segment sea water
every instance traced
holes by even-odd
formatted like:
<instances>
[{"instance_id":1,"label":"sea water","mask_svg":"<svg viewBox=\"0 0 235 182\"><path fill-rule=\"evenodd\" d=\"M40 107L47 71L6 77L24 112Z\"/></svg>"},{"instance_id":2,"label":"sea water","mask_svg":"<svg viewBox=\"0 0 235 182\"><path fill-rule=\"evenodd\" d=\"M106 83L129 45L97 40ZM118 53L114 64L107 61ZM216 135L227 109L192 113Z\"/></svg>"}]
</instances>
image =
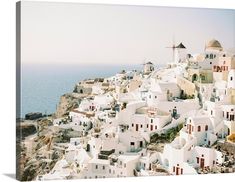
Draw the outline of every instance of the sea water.
<instances>
[{"instance_id":1,"label":"sea water","mask_svg":"<svg viewBox=\"0 0 235 182\"><path fill-rule=\"evenodd\" d=\"M50 65L45 64L41 65L30 64L24 65L24 63L21 67L21 117L24 117L26 113L33 112L41 112L44 114L50 114L55 112L60 99L60 96L66 93L72 92L74 88L75 84L82 80L91 78L103 77L107 77L112 76L119 72L123 70L133 70L135 69L140 70L142 66L140 65Z\"/></svg>"}]
</instances>

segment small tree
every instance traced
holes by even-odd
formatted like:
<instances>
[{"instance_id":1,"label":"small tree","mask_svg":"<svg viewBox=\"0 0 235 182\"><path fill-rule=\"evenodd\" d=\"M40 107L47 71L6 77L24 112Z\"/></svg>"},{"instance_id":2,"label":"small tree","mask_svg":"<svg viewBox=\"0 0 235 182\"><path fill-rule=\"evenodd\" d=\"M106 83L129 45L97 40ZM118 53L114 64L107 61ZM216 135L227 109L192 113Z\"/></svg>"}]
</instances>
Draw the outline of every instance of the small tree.
<instances>
[{"instance_id":1,"label":"small tree","mask_svg":"<svg viewBox=\"0 0 235 182\"><path fill-rule=\"evenodd\" d=\"M173 133L170 133L169 138L170 142L174 140L175 136L175 132L171 132Z\"/></svg>"}]
</instances>

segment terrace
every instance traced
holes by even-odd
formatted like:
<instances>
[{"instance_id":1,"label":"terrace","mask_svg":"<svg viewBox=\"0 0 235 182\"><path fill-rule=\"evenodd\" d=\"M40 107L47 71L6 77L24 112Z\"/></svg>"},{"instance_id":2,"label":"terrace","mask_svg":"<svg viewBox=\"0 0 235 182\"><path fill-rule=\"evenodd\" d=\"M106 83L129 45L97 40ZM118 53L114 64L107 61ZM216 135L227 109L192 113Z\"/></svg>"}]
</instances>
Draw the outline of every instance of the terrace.
<instances>
[{"instance_id":1,"label":"terrace","mask_svg":"<svg viewBox=\"0 0 235 182\"><path fill-rule=\"evenodd\" d=\"M158 116L162 117L171 115L170 114L170 113L162 111L156 108L152 107L147 107L146 106L136 109L136 114L146 114L150 117L154 117Z\"/></svg>"}]
</instances>

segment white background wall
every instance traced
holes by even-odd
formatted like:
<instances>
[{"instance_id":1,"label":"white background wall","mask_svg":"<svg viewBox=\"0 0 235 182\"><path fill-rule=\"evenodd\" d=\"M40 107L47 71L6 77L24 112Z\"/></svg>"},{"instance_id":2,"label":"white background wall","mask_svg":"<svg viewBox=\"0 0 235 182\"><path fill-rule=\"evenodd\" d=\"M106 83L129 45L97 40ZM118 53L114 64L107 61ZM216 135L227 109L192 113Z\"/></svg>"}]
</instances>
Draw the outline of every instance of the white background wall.
<instances>
[{"instance_id":1,"label":"white background wall","mask_svg":"<svg viewBox=\"0 0 235 182\"><path fill-rule=\"evenodd\" d=\"M3 182L14 181L15 165L15 4L16 0L1 0L0 3L0 60L1 63L0 68L0 75L1 91L0 98L1 128L0 132L1 136L0 159L0 181ZM180 7L201 7L220 8L224 8L235 9L235 3L231 0L222 0L224 1L216 0L68 0L74 2L90 2L101 3L122 4L145 5L177 6ZM235 174L227 174L225 175L202 175L198 176L164 177L148 177L147 180L154 181L158 180L161 181L166 180L173 181L195 181L213 181L211 180L220 181L227 181L235 178ZM127 178L126 181L137 182L135 181L143 182L147 178ZM98 179L94 180L79 180L82 181L94 181L98 182L103 181L110 181L110 179ZM117 182L123 181L123 179L112 179L112 181ZM49 0L60 2L66 0Z\"/></svg>"}]
</instances>

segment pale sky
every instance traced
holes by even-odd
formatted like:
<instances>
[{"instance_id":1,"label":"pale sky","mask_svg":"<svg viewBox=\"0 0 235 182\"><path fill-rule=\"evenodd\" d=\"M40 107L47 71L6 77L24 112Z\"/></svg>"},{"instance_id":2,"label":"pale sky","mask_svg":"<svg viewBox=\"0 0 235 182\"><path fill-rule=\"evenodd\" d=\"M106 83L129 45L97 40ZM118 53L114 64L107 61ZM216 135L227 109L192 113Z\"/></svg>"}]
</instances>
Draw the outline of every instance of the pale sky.
<instances>
[{"instance_id":1,"label":"pale sky","mask_svg":"<svg viewBox=\"0 0 235 182\"><path fill-rule=\"evenodd\" d=\"M193 54L202 52L207 41L214 38L220 41L220 42L225 49L235 47L235 10L225 10L186 8L173 8L138 6L104 5L95 5L72 3L25 2L22 2L21 37L22 63L59 64L105 64L140 64L146 61L150 60L157 64L160 64L171 60L172 56L172 50L165 48L172 45L172 40L174 35L176 44L182 42L187 48L188 52Z\"/></svg>"}]
</instances>

